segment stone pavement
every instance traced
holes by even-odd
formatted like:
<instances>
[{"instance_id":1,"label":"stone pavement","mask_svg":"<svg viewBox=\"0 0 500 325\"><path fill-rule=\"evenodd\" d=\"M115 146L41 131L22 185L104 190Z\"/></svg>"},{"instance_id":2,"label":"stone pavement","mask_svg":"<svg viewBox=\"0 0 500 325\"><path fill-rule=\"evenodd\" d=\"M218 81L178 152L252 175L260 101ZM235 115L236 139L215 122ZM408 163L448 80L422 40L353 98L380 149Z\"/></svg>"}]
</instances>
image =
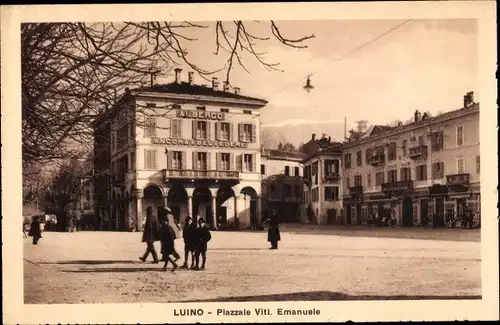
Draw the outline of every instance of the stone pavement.
<instances>
[{"instance_id":1,"label":"stone pavement","mask_svg":"<svg viewBox=\"0 0 500 325\"><path fill-rule=\"evenodd\" d=\"M24 239L24 282L26 303L108 303L133 302L214 301L338 300L371 299L414 299L479 298L481 293L479 230L453 229L432 230L426 229L354 229L340 228L329 231L321 230L295 229L284 225L279 251L268 250L265 232L212 232L213 239L209 244L207 269L203 271L178 270L174 273L161 271L162 265L142 263L137 259L146 249L139 233L104 232L46 233L38 246L30 245L31 238ZM178 239L175 245L180 254L183 250L182 239ZM421 239L409 239L404 237L417 237Z\"/></svg>"}]
</instances>

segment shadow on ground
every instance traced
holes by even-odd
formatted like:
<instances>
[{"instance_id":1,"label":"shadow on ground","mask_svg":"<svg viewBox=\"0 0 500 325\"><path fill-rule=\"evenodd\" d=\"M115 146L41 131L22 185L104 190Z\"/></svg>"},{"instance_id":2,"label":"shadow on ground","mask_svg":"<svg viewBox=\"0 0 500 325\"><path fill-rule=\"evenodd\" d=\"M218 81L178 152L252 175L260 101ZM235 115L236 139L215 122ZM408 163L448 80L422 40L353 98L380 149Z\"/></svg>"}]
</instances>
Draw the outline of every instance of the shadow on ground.
<instances>
[{"instance_id":1,"label":"shadow on ground","mask_svg":"<svg viewBox=\"0 0 500 325\"><path fill-rule=\"evenodd\" d=\"M133 267L101 268L88 268L76 270L61 270L61 272L68 273L121 273L119 272L128 273L138 272L153 271L160 271L165 272L162 268L163 264L164 263L160 264L156 264L159 266L153 267L145 267L141 268L139 267L131 268ZM167 270L170 271L170 269Z\"/></svg>"},{"instance_id":2,"label":"shadow on ground","mask_svg":"<svg viewBox=\"0 0 500 325\"><path fill-rule=\"evenodd\" d=\"M250 251L267 250L271 250L268 248L238 248L234 247L236 248L209 248L210 251Z\"/></svg>"},{"instance_id":3,"label":"shadow on ground","mask_svg":"<svg viewBox=\"0 0 500 325\"><path fill-rule=\"evenodd\" d=\"M51 264L70 265L74 264L91 265L112 264L143 264L143 263L139 261L127 260L75 260L71 261L67 261L45 262L39 262L36 264Z\"/></svg>"},{"instance_id":4,"label":"shadow on ground","mask_svg":"<svg viewBox=\"0 0 500 325\"><path fill-rule=\"evenodd\" d=\"M461 296L417 296L397 295L391 296L369 295L350 295L337 292L323 291L317 291L313 292L304 292L268 295L235 297L228 297L211 299L183 301L186 302L251 302L290 301L331 301L354 300L457 300L482 299L481 295Z\"/></svg>"}]
</instances>

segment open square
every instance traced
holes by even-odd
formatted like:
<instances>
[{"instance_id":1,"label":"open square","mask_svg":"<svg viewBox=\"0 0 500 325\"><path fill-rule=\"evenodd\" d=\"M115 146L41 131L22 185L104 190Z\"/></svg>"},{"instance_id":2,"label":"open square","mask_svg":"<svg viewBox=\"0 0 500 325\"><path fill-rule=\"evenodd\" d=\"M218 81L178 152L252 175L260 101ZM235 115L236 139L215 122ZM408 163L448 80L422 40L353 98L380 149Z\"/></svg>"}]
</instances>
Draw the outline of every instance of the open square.
<instances>
[{"instance_id":1,"label":"open square","mask_svg":"<svg viewBox=\"0 0 500 325\"><path fill-rule=\"evenodd\" d=\"M24 276L25 304L59 303L100 303L230 301L336 300L445 299L481 299L480 255L480 230L457 229L349 228L301 227L294 229L285 226L282 230L282 239L278 250L269 250L265 232L212 232L213 239L209 244L207 269L203 271L178 270L174 273L161 271L162 264L141 263L138 258L145 251L145 244L141 242L141 233L105 232L45 233L38 246L31 245L29 237L24 239ZM183 252L182 239L176 239L176 248L179 253Z\"/></svg>"}]
</instances>

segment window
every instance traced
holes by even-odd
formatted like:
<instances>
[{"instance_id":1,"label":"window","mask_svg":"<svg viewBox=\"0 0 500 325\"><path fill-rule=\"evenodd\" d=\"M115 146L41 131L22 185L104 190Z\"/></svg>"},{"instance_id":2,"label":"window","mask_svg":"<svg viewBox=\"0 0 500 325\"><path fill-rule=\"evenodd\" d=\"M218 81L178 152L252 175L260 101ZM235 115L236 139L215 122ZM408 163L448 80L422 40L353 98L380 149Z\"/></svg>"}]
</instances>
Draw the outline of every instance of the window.
<instances>
[{"instance_id":1,"label":"window","mask_svg":"<svg viewBox=\"0 0 500 325\"><path fill-rule=\"evenodd\" d=\"M403 156L406 156L407 154L407 140L403 140L402 143L402 152Z\"/></svg>"},{"instance_id":2,"label":"window","mask_svg":"<svg viewBox=\"0 0 500 325\"><path fill-rule=\"evenodd\" d=\"M397 148L396 143L390 143L388 147L388 160L391 161L396 160L397 156Z\"/></svg>"},{"instance_id":3,"label":"window","mask_svg":"<svg viewBox=\"0 0 500 325\"><path fill-rule=\"evenodd\" d=\"M174 138L181 138L182 136L181 128L182 124L182 120L178 119L175 119L171 120L171 137Z\"/></svg>"},{"instance_id":4,"label":"window","mask_svg":"<svg viewBox=\"0 0 500 325\"><path fill-rule=\"evenodd\" d=\"M388 170L387 176L387 182L393 184L396 182L397 182L397 170L393 169L394 170Z\"/></svg>"},{"instance_id":5,"label":"window","mask_svg":"<svg viewBox=\"0 0 500 325\"><path fill-rule=\"evenodd\" d=\"M156 118L154 117L147 117L145 120L145 137L155 137L156 135Z\"/></svg>"},{"instance_id":6,"label":"window","mask_svg":"<svg viewBox=\"0 0 500 325\"><path fill-rule=\"evenodd\" d=\"M221 108L220 111L225 113L229 113L229 109L225 108Z\"/></svg>"},{"instance_id":7,"label":"window","mask_svg":"<svg viewBox=\"0 0 500 325\"><path fill-rule=\"evenodd\" d=\"M172 154L172 169L182 169L183 163L183 157L182 152L178 151L174 151Z\"/></svg>"},{"instance_id":8,"label":"window","mask_svg":"<svg viewBox=\"0 0 500 325\"><path fill-rule=\"evenodd\" d=\"M372 187L372 175L373 174L369 173L367 175L367 187L370 188Z\"/></svg>"},{"instance_id":9,"label":"window","mask_svg":"<svg viewBox=\"0 0 500 325\"><path fill-rule=\"evenodd\" d=\"M156 170L157 168L157 157L156 153L157 153L156 149L145 149L145 169L150 170Z\"/></svg>"},{"instance_id":10,"label":"window","mask_svg":"<svg viewBox=\"0 0 500 325\"><path fill-rule=\"evenodd\" d=\"M243 110L243 113L246 114L252 114L252 111L250 110Z\"/></svg>"},{"instance_id":11,"label":"window","mask_svg":"<svg viewBox=\"0 0 500 325\"><path fill-rule=\"evenodd\" d=\"M362 176L360 175L355 175L354 178L354 186L357 187L362 187Z\"/></svg>"},{"instance_id":12,"label":"window","mask_svg":"<svg viewBox=\"0 0 500 325\"><path fill-rule=\"evenodd\" d=\"M275 194L276 192L276 187L274 183L273 182L270 186L270 188L271 194Z\"/></svg>"},{"instance_id":13,"label":"window","mask_svg":"<svg viewBox=\"0 0 500 325\"><path fill-rule=\"evenodd\" d=\"M295 177L299 177L300 176L300 172L299 167L294 167L294 175Z\"/></svg>"},{"instance_id":14,"label":"window","mask_svg":"<svg viewBox=\"0 0 500 325\"><path fill-rule=\"evenodd\" d=\"M338 175L339 165L338 160L325 160L324 165L324 169L325 175Z\"/></svg>"},{"instance_id":15,"label":"window","mask_svg":"<svg viewBox=\"0 0 500 325\"><path fill-rule=\"evenodd\" d=\"M367 149L365 153L365 156L366 164L370 164L371 158L373 155L373 150L371 149Z\"/></svg>"},{"instance_id":16,"label":"window","mask_svg":"<svg viewBox=\"0 0 500 325\"><path fill-rule=\"evenodd\" d=\"M409 167L405 167L400 169L400 180L403 181L407 181L411 180L411 169Z\"/></svg>"},{"instance_id":17,"label":"window","mask_svg":"<svg viewBox=\"0 0 500 325\"><path fill-rule=\"evenodd\" d=\"M350 177L346 177L346 188L348 188L349 190L350 186Z\"/></svg>"},{"instance_id":18,"label":"window","mask_svg":"<svg viewBox=\"0 0 500 325\"><path fill-rule=\"evenodd\" d=\"M85 197L86 201L90 201L90 191L87 189L85 192Z\"/></svg>"},{"instance_id":19,"label":"window","mask_svg":"<svg viewBox=\"0 0 500 325\"><path fill-rule=\"evenodd\" d=\"M208 166L207 152L199 152L197 153L196 168L198 170L207 170Z\"/></svg>"},{"instance_id":20,"label":"window","mask_svg":"<svg viewBox=\"0 0 500 325\"><path fill-rule=\"evenodd\" d=\"M375 175L375 185L377 186L381 186L384 182L384 172L377 172Z\"/></svg>"},{"instance_id":21,"label":"window","mask_svg":"<svg viewBox=\"0 0 500 325\"><path fill-rule=\"evenodd\" d=\"M287 184L286 183L283 187L283 194L286 198L287 197L291 196L291 186Z\"/></svg>"},{"instance_id":22,"label":"window","mask_svg":"<svg viewBox=\"0 0 500 325\"><path fill-rule=\"evenodd\" d=\"M207 139L207 122L205 121L196 121L196 130L195 137L198 139Z\"/></svg>"},{"instance_id":23,"label":"window","mask_svg":"<svg viewBox=\"0 0 500 325\"><path fill-rule=\"evenodd\" d=\"M432 164L432 179L440 179L444 178L444 162L438 162Z\"/></svg>"},{"instance_id":24,"label":"window","mask_svg":"<svg viewBox=\"0 0 500 325\"><path fill-rule=\"evenodd\" d=\"M244 154L244 167L246 171L253 171L253 155L251 154Z\"/></svg>"},{"instance_id":25,"label":"window","mask_svg":"<svg viewBox=\"0 0 500 325\"><path fill-rule=\"evenodd\" d=\"M443 132L441 131L439 132L433 132L431 135L431 150L435 152L443 150Z\"/></svg>"},{"instance_id":26,"label":"window","mask_svg":"<svg viewBox=\"0 0 500 325\"><path fill-rule=\"evenodd\" d=\"M285 176L290 176L290 168L289 166L285 166L284 172Z\"/></svg>"},{"instance_id":27,"label":"window","mask_svg":"<svg viewBox=\"0 0 500 325\"><path fill-rule=\"evenodd\" d=\"M198 106L197 109L197 110L202 111L206 111L206 107L202 106Z\"/></svg>"},{"instance_id":28,"label":"window","mask_svg":"<svg viewBox=\"0 0 500 325\"><path fill-rule=\"evenodd\" d=\"M345 154L344 157L344 162L345 168L351 168L351 154Z\"/></svg>"},{"instance_id":29,"label":"window","mask_svg":"<svg viewBox=\"0 0 500 325\"><path fill-rule=\"evenodd\" d=\"M456 131L457 146L462 146L464 143L463 127L464 126L461 125L457 126Z\"/></svg>"},{"instance_id":30,"label":"window","mask_svg":"<svg viewBox=\"0 0 500 325\"><path fill-rule=\"evenodd\" d=\"M479 174L480 174L480 156L476 156L476 173Z\"/></svg>"},{"instance_id":31,"label":"window","mask_svg":"<svg viewBox=\"0 0 500 325\"><path fill-rule=\"evenodd\" d=\"M325 201L338 201L339 199L339 191L338 187L325 187L324 197Z\"/></svg>"},{"instance_id":32,"label":"window","mask_svg":"<svg viewBox=\"0 0 500 325\"><path fill-rule=\"evenodd\" d=\"M427 165L420 165L416 167L416 180L419 181L423 181L427 180Z\"/></svg>"},{"instance_id":33,"label":"window","mask_svg":"<svg viewBox=\"0 0 500 325\"><path fill-rule=\"evenodd\" d=\"M422 135L421 134L418 138L418 143L420 146L424 145L424 136Z\"/></svg>"},{"instance_id":34,"label":"window","mask_svg":"<svg viewBox=\"0 0 500 325\"><path fill-rule=\"evenodd\" d=\"M359 150L356 154L356 156L357 166L361 166L362 164L362 152L360 151Z\"/></svg>"},{"instance_id":35,"label":"window","mask_svg":"<svg viewBox=\"0 0 500 325\"><path fill-rule=\"evenodd\" d=\"M228 153L221 153L220 156L221 161L220 162L220 166L221 170L230 170L230 154Z\"/></svg>"},{"instance_id":36,"label":"window","mask_svg":"<svg viewBox=\"0 0 500 325\"><path fill-rule=\"evenodd\" d=\"M460 174L466 173L465 172L465 168L464 164L465 166L464 158L458 158L457 161L457 173Z\"/></svg>"},{"instance_id":37,"label":"window","mask_svg":"<svg viewBox=\"0 0 500 325\"><path fill-rule=\"evenodd\" d=\"M252 142L253 138L253 125L251 124L243 124L241 135L241 140L245 142Z\"/></svg>"},{"instance_id":38,"label":"window","mask_svg":"<svg viewBox=\"0 0 500 325\"><path fill-rule=\"evenodd\" d=\"M222 122L218 124L218 131L217 129L218 135L218 140L221 140L230 141L230 123L224 122Z\"/></svg>"},{"instance_id":39,"label":"window","mask_svg":"<svg viewBox=\"0 0 500 325\"><path fill-rule=\"evenodd\" d=\"M261 174L264 175L266 174L266 168L264 167L267 167L263 164L261 164Z\"/></svg>"}]
</instances>

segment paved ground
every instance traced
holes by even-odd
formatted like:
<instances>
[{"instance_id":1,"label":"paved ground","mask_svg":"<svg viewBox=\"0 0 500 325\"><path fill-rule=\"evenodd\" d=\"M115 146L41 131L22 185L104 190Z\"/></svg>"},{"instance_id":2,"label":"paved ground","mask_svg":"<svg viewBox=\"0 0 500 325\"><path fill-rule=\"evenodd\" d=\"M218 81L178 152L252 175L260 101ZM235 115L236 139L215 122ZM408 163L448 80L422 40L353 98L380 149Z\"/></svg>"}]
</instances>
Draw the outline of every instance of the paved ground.
<instances>
[{"instance_id":1,"label":"paved ground","mask_svg":"<svg viewBox=\"0 0 500 325\"><path fill-rule=\"evenodd\" d=\"M46 233L38 246L32 246L29 238L25 239L24 254L25 303L106 303L131 302L212 301L341 300L364 299L416 299L479 298L481 293L479 230L451 229L434 230L418 229L342 228L317 231L312 227L296 229L284 225L279 251L269 251L265 232L212 232L213 238L209 245L207 270L203 271L191 271L161 272L161 265L141 263L138 259L144 249L140 233L87 232L71 233ZM177 250L182 251L182 240L177 240Z\"/></svg>"}]
</instances>

